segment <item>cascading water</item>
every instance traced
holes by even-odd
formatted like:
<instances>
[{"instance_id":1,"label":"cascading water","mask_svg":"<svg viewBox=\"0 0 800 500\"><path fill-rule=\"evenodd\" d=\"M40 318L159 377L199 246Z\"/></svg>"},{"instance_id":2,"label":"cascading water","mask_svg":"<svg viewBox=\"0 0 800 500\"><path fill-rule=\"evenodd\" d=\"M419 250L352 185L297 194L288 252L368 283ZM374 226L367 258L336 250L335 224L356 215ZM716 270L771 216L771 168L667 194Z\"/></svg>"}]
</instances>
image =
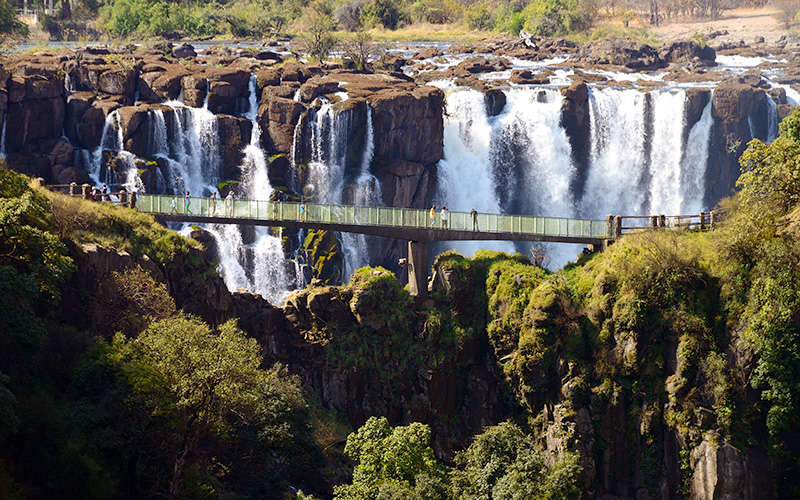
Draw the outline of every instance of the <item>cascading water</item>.
<instances>
[{"instance_id":1,"label":"cascading water","mask_svg":"<svg viewBox=\"0 0 800 500\"><path fill-rule=\"evenodd\" d=\"M591 166L588 173L585 189L579 205L579 212L582 217L603 217L607 214L644 214L646 206L646 195L642 185L644 172L646 131L645 116L646 95L634 89L626 90L592 88L590 92L589 101L591 139Z\"/></svg>"},{"instance_id":2,"label":"cascading water","mask_svg":"<svg viewBox=\"0 0 800 500\"><path fill-rule=\"evenodd\" d=\"M356 110L361 109L357 106L338 112L332 103L322 98L320 108L309 111L305 125L309 133L309 158L306 182L303 191L316 203L348 204L364 206L381 206L380 183L370 172L374 148L374 137L371 108L367 104L364 120ZM362 235L341 234L345 259L345 276L350 275L356 268L369 264L370 256L368 239ZM365 130L362 150L357 164L353 163L350 141L362 125Z\"/></svg>"},{"instance_id":3,"label":"cascading water","mask_svg":"<svg viewBox=\"0 0 800 500\"><path fill-rule=\"evenodd\" d=\"M667 214L680 214L682 209L682 199L680 191L680 184L683 167L682 161L684 148L683 137L686 121L685 113L686 99L685 93L680 91L669 91L667 92L651 92L652 124L653 128L649 169L650 184L649 188L650 198L649 209L650 213Z\"/></svg>"},{"instance_id":4,"label":"cascading water","mask_svg":"<svg viewBox=\"0 0 800 500\"><path fill-rule=\"evenodd\" d=\"M574 214L574 204L568 189L576 172L571 162L571 148L566 133L560 123L561 119L562 95L555 89L512 89L506 92L507 98L506 110L498 118L492 143L493 168L501 201L506 200L500 210L512 213L529 213L546 216L568 217ZM517 186L507 180L516 177Z\"/></svg>"},{"instance_id":5,"label":"cascading water","mask_svg":"<svg viewBox=\"0 0 800 500\"><path fill-rule=\"evenodd\" d=\"M703 208L704 182L712 122L710 101L698 121L686 132L686 96L683 90L660 90L644 93L637 89L591 88L589 96L590 132L590 154L583 192L573 193L569 190L577 170L571 163L572 151L566 133L560 124L562 99L558 90L538 87L508 89L506 108L496 117L487 116L483 95L475 91L458 89L448 94L444 138L444 158L439 164L439 191L435 200L453 210L528 214L603 219L606 214L643 215L651 213L695 213ZM459 243L453 247L466 254L488 247L511 251L511 244ZM555 266L563 264L578 250L552 246L548 250Z\"/></svg>"},{"instance_id":6,"label":"cascading water","mask_svg":"<svg viewBox=\"0 0 800 500\"><path fill-rule=\"evenodd\" d=\"M380 181L369 171L374 155L374 135L372 117L372 108L367 104L366 123L366 135L364 149L358 175L350 190L350 194L346 198L347 203L358 206L382 206ZM370 259L368 239L366 235L347 233L342 233L342 240L345 256L345 276L349 275L358 268L368 264Z\"/></svg>"},{"instance_id":7,"label":"cascading water","mask_svg":"<svg viewBox=\"0 0 800 500\"><path fill-rule=\"evenodd\" d=\"M769 108L768 117L768 127L767 142L770 143L778 137L779 133L779 125L777 105L773 98L768 95L766 99Z\"/></svg>"},{"instance_id":8,"label":"cascading water","mask_svg":"<svg viewBox=\"0 0 800 500\"><path fill-rule=\"evenodd\" d=\"M705 181L708 159L708 151L711 134L711 128L713 120L711 114L712 102L710 98L698 122L693 125L689 133L682 163L681 176L678 184L680 195L680 210L684 213L698 213L705 208L703 202L705 191Z\"/></svg>"},{"instance_id":9,"label":"cascading water","mask_svg":"<svg viewBox=\"0 0 800 500\"><path fill-rule=\"evenodd\" d=\"M341 203L342 197L342 190L347 152L347 134L349 130L350 113L336 113L328 100L323 99L320 108L311 112L308 124L310 135L311 158L308 164L308 179L305 186L305 191L311 195L316 203Z\"/></svg>"},{"instance_id":10,"label":"cascading water","mask_svg":"<svg viewBox=\"0 0 800 500\"><path fill-rule=\"evenodd\" d=\"M272 303L281 303L290 290L303 286L302 273L294 272L295 266L287 267L285 260L281 239L270 234L268 229L258 226L255 230L255 241L250 250L253 254L251 280L246 284L248 289L263 296ZM251 75L249 108L246 117L252 122L251 142L244 148L244 158L240 169L242 173L242 186L248 199L268 200L272 192L272 188L268 175L268 165L263 151L260 145L261 137L261 130L257 120L257 83L255 75ZM241 241L241 235L237 241Z\"/></svg>"},{"instance_id":11,"label":"cascading water","mask_svg":"<svg viewBox=\"0 0 800 500\"><path fill-rule=\"evenodd\" d=\"M6 113L4 117L2 130L0 138L0 157L6 158L6 136L7 122L8 114Z\"/></svg>"},{"instance_id":12,"label":"cascading water","mask_svg":"<svg viewBox=\"0 0 800 500\"><path fill-rule=\"evenodd\" d=\"M180 192L188 191L197 196L203 195L208 196L215 190L219 180L219 142L217 117L206 108L192 108L173 101L164 103L174 109L173 131L166 136L171 137L169 155L174 161L169 162L169 178L176 190Z\"/></svg>"}]
</instances>

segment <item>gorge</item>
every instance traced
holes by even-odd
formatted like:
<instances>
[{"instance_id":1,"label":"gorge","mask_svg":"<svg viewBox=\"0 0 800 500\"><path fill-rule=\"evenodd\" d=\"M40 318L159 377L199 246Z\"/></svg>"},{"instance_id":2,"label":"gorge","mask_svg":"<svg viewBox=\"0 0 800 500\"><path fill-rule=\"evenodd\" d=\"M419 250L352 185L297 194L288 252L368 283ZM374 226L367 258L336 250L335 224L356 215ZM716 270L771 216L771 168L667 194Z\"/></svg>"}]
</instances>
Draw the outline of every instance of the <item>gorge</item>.
<instances>
[{"instance_id":1,"label":"gorge","mask_svg":"<svg viewBox=\"0 0 800 500\"><path fill-rule=\"evenodd\" d=\"M346 68L346 63L298 64L275 52L215 46L199 57L186 45L138 49L98 47L8 57L0 79L4 152L8 165L48 184L99 183L181 195L256 198L415 207L604 218L606 214L690 213L710 208L732 191L741 171L738 161L751 139L783 139L745 156L759 169L744 179L748 197L726 202L731 220L715 232L655 231L629 235L600 255L550 249L559 273L531 264L526 247L497 246L510 254L448 244L432 264L431 297L415 300L396 277L404 242L229 226L177 227L185 239L134 210L59 196L0 169L4 224L50 243L30 247L29 262L70 260L52 275L44 274L38 295L27 278L49 267L2 261L0 324L0 490L41 499L66 490L95 498L163 496L174 456L195 458L185 495L203 499L211 492L273 499L305 490L329 499L354 468L342 449L347 435L373 416L386 416L391 426L419 422L428 426L435 458L458 469L458 452L491 426L510 420L525 429L547 468L572 462L583 497L610 500L661 498L785 498L797 493L797 312L800 308L795 188L758 190L758 178L771 179L762 159L796 158L800 147L796 86L800 79L800 40L788 37L781 46L717 44L717 53L686 41L656 50L624 39L580 46L562 39L491 40L469 46L396 48L367 72ZM235 411L218 435L197 439L203 449L191 455L171 446L176 423L134 395L141 366L122 364L139 335L178 310L224 335L233 321L263 352L262 365L271 369L269 410L283 419L241 431ZM3 233L3 256L17 250Z\"/></svg>"}]
</instances>

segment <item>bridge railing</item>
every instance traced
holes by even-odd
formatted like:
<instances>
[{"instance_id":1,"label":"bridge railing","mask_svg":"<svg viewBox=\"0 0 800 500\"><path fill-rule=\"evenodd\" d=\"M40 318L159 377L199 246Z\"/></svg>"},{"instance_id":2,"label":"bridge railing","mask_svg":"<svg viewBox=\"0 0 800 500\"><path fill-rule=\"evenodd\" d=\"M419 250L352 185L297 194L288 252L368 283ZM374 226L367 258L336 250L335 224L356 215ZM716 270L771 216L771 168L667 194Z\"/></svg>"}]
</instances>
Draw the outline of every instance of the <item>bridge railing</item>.
<instances>
[{"instance_id":1,"label":"bridge railing","mask_svg":"<svg viewBox=\"0 0 800 500\"><path fill-rule=\"evenodd\" d=\"M327 224L417 228L430 228L497 233L530 234L564 237L575 237L605 239L613 236L606 221L600 220L480 213L476 216L474 229L472 215L467 212L449 212L447 226L443 225L440 211L435 212L435 218L431 225L430 210L392 207L375 207L306 203L303 211L299 202L275 202L263 200L248 200L234 199L230 204L224 199L217 199L215 204L210 198L199 197L191 198L187 213L183 196L141 194L139 198L139 210L150 213L265 220L307 222Z\"/></svg>"}]
</instances>

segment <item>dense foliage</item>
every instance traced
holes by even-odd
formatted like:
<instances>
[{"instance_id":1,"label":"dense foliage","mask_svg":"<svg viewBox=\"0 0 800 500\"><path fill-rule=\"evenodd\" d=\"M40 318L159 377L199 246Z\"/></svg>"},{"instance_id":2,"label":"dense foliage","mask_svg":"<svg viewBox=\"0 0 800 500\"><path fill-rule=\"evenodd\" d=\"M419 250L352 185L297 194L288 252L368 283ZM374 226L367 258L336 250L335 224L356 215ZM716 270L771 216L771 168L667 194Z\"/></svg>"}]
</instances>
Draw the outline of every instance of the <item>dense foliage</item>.
<instances>
[{"instance_id":1,"label":"dense foliage","mask_svg":"<svg viewBox=\"0 0 800 500\"><path fill-rule=\"evenodd\" d=\"M196 255L193 244L129 209L65 198L32 185L27 178L2 168L0 172L0 387L0 499L75 498L199 498L243 496L277 499L290 482L300 484L321 462L322 456L313 439L308 408L297 378L280 365L266 369L256 340L245 337L232 320L215 328L177 309L164 284L140 267L110 273L88 289L72 261L84 258L76 249L81 245L98 243L127 250L145 262L181 262L199 285L212 265Z\"/></svg>"},{"instance_id":2,"label":"dense foliage","mask_svg":"<svg viewBox=\"0 0 800 500\"><path fill-rule=\"evenodd\" d=\"M570 454L550 467L546 466L531 437L523 433L518 426L508 422L486 428L457 458L457 467L452 469L437 461L429 444L430 434L428 426L418 423L392 428L385 418L372 417L359 429L348 437L345 451L356 463L351 484L336 487L336 500L398 499L433 500L463 499L468 500L567 500L579 498L580 493L577 484L581 468Z\"/></svg>"},{"instance_id":3,"label":"dense foliage","mask_svg":"<svg viewBox=\"0 0 800 500\"><path fill-rule=\"evenodd\" d=\"M327 54L326 45L333 45L335 41L331 34L332 30L353 31L376 28L393 30L413 23L461 23L469 30L487 30L516 35L524 28L538 35L559 35L586 30L593 25L596 15L596 2L568 0L537 0L522 2L506 0L499 2L451 0L440 1L424 0L283 0L224 1L219 3L177 3L164 0L111 0L100 7L100 24L115 36L200 36L227 35L237 37L267 37L273 32L286 30L303 36L305 44L312 44L311 54L315 57Z\"/></svg>"}]
</instances>

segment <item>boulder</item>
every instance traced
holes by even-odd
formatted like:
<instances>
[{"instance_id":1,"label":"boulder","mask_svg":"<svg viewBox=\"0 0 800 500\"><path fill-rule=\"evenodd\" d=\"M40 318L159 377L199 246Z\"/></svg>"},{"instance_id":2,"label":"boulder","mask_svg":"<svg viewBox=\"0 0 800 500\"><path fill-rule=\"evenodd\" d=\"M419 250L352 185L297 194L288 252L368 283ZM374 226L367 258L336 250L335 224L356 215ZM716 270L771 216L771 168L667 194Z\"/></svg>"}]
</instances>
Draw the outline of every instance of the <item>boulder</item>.
<instances>
[{"instance_id":1,"label":"boulder","mask_svg":"<svg viewBox=\"0 0 800 500\"><path fill-rule=\"evenodd\" d=\"M413 207L422 208L428 204L415 203L418 199L418 193L425 187L422 182L426 172L425 168L420 164L406 161L382 157L374 157L372 165L372 171L381 183L382 202L385 206L398 207Z\"/></svg>"},{"instance_id":2,"label":"boulder","mask_svg":"<svg viewBox=\"0 0 800 500\"><path fill-rule=\"evenodd\" d=\"M713 94L713 106L712 111L714 118L723 121L732 122L744 119L749 115L752 105L754 90L752 86L739 83L726 82L722 82L715 90Z\"/></svg>"},{"instance_id":3,"label":"boulder","mask_svg":"<svg viewBox=\"0 0 800 500\"><path fill-rule=\"evenodd\" d=\"M217 134L219 139L220 149L220 158L222 170L221 174L225 179L238 178L241 174L238 166L242 164L243 156L243 149L245 145L249 144L252 131L252 123L246 118L227 115L217 115Z\"/></svg>"},{"instance_id":4,"label":"boulder","mask_svg":"<svg viewBox=\"0 0 800 500\"><path fill-rule=\"evenodd\" d=\"M140 93L139 98L143 101L158 102L170 100L176 100L180 94L182 79L190 73L183 65L156 66L150 65L144 67L138 79ZM145 69L151 70L145 73Z\"/></svg>"},{"instance_id":5,"label":"boulder","mask_svg":"<svg viewBox=\"0 0 800 500\"><path fill-rule=\"evenodd\" d=\"M53 169L52 179L54 184L61 185L71 184L73 182L79 185L92 182L89 176L85 171L72 166L56 165Z\"/></svg>"},{"instance_id":6,"label":"boulder","mask_svg":"<svg viewBox=\"0 0 800 500\"><path fill-rule=\"evenodd\" d=\"M628 38L610 37L605 39L589 43L579 48L574 57L570 59L570 63L581 62L591 66L600 65L611 65L626 68L630 70L653 70L661 68L664 64L655 48Z\"/></svg>"},{"instance_id":7,"label":"boulder","mask_svg":"<svg viewBox=\"0 0 800 500\"><path fill-rule=\"evenodd\" d=\"M299 82L288 82L285 84L274 86L265 86L262 91L261 97L261 101L265 102L272 97L277 97L289 99L293 99L299 89ZM292 85L293 83L298 85Z\"/></svg>"},{"instance_id":8,"label":"boulder","mask_svg":"<svg viewBox=\"0 0 800 500\"><path fill-rule=\"evenodd\" d=\"M171 52L173 57L177 59L184 59L198 56L193 46L187 43L182 43L172 47Z\"/></svg>"},{"instance_id":9,"label":"boulder","mask_svg":"<svg viewBox=\"0 0 800 500\"><path fill-rule=\"evenodd\" d=\"M302 83L306 81L313 76L312 72L307 66L296 63L285 63L282 69L282 81L298 81Z\"/></svg>"},{"instance_id":10,"label":"boulder","mask_svg":"<svg viewBox=\"0 0 800 500\"><path fill-rule=\"evenodd\" d=\"M148 149L152 132L147 125L148 121L148 114L151 109L149 105L141 104L133 106L126 106L118 109L120 125L122 132L124 149L132 153L137 156L145 156L150 153Z\"/></svg>"},{"instance_id":11,"label":"boulder","mask_svg":"<svg viewBox=\"0 0 800 500\"><path fill-rule=\"evenodd\" d=\"M579 80L571 83L569 87L562 88L561 92L563 96L561 124L565 131L571 146L573 163L577 166L572 187L573 192L582 193L585 184L589 169L591 149L591 140L588 85L584 82Z\"/></svg>"},{"instance_id":12,"label":"boulder","mask_svg":"<svg viewBox=\"0 0 800 500\"><path fill-rule=\"evenodd\" d=\"M686 129L688 130L701 119L702 114L710 100L712 93L710 89L702 88L691 88L686 90L685 94L687 102L685 110L686 122Z\"/></svg>"},{"instance_id":13,"label":"boulder","mask_svg":"<svg viewBox=\"0 0 800 500\"><path fill-rule=\"evenodd\" d=\"M6 118L10 126L6 127L5 143L7 152L18 152L30 144L37 141L53 139L60 137L63 129L66 108L64 99L60 97L45 99L26 99L20 102L9 102Z\"/></svg>"},{"instance_id":14,"label":"boulder","mask_svg":"<svg viewBox=\"0 0 800 500\"><path fill-rule=\"evenodd\" d=\"M484 96L484 101L486 105L487 113L490 116L497 116L502 112L506 104L506 95L504 91L500 89L490 89L483 92Z\"/></svg>"},{"instance_id":15,"label":"boulder","mask_svg":"<svg viewBox=\"0 0 800 500\"><path fill-rule=\"evenodd\" d=\"M723 498L736 498L742 500L753 500L773 497L772 471L771 462L766 452L758 447L754 447L745 452L738 449L724 441L719 444L711 443L711 436L704 436L704 440L690 452L690 466L693 472L690 487L690 498L701 500L711 500Z\"/></svg>"},{"instance_id":16,"label":"boulder","mask_svg":"<svg viewBox=\"0 0 800 500\"><path fill-rule=\"evenodd\" d=\"M509 79L510 83L527 85L534 84L549 84L550 80L548 76L543 74L533 74L531 70L513 69Z\"/></svg>"},{"instance_id":17,"label":"boulder","mask_svg":"<svg viewBox=\"0 0 800 500\"><path fill-rule=\"evenodd\" d=\"M689 62L698 59L706 64L713 63L715 64L716 52L713 48L707 45L703 47L693 41L676 41L659 47L658 52L659 57L666 63L680 63Z\"/></svg>"},{"instance_id":18,"label":"boulder","mask_svg":"<svg viewBox=\"0 0 800 500\"><path fill-rule=\"evenodd\" d=\"M475 56L467 59L459 63L453 70L454 76L461 77L468 76L472 74L494 71L503 71L511 68L511 64L506 58L492 58L488 59L482 56Z\"/></svg>"},{"instance_id":19,"label":"boulder","mask_svg":"<svg viewBox=\"0 0 800 500\"><path fill-rule=\"evenodd\" d=\"M289 186L292 174L291 169L291 162L286 154L280 154L274 156L269 159L268 172L269 181L272 186Z\"/></svg>"},{"instance_id":20,"label":"boulder","mask_svg":"<svg viewBox=\"0 0 800 500\"><path fill-rule=\"evenodd\" d=\"M309 264L313 267L313 279L319 280L320 284L331 285L339 284L342 278L344 261L344 256L341 243L332 231L316 230L310 230L304 242L303 247L308 259ZM340 319L349 317L342 301L339 313L334 315ZM322 320L328 319L332 316L318 310L316 316Z\"/></svg>"},{"instance_id":21,"label":"boulder","mask_svg":"<svg viewBox=\"0 0 800 500\"><path fill-rule=\"evenodd\" d=\"M281 84L281 70L274 68L270 68L259 71L256 75L257 79L257 86L260 90L268 86L277 86Z\"/></svg>"},{"instance_id":22,"label":"boulder","mask_svg":"<svg viewBox=\"0 0 800 500\"><path fill-rule=\"evenodd\" d=\"M439 49L435 47L427 47L420 51L416 52L412 55L412 59L416 60L429 59L442 56L443 52Z\"/></svg>"},{"instance_id":23,"label":"boulder","mask_svg":"<svg viewBox=\"0 0 800 500\"><path fill-rule=\"evenodd\" d=\"M133 102L133 97L135 90L137 74L135 70L131 69L109 69L99 74L97 85L97 90L101 93L124 96L127 102Z\"/></svg>"},{"instance_id":24,"label":"boulder","mask_svg":"<svg viewBox=\"0 0 800 500\"><path fill-rule=\"evenodd\" d=\"M209 83L208 109L215 114L234 114L241 109L249 94L249 89L250 73L246 71L233 68L208 68L204 73Z\"/></svg>"},{"instance_id":25,"label":"boulder","mask_svg":"<svg viewBox=\"0 0 800 500\"><path fill-rule=\"evenodd\" d=\"M402 70L403 66L405 66L408 62L404 57L398 54L386 53L381 56L381 57L376 65L389 71L398 72Z\"/></svg>"},{"instance_id":26,"label":"boulder","mask_svg":"<svg viewBox=\"0 0 800 500\"><path fill-rule=\"evenodd\" d=\"M332 78L322 76L324 77L312 77L300 87L299 97L302 102L310 102L318 96L339 91L339 81Z\"/></svg>"}]
</instances>

